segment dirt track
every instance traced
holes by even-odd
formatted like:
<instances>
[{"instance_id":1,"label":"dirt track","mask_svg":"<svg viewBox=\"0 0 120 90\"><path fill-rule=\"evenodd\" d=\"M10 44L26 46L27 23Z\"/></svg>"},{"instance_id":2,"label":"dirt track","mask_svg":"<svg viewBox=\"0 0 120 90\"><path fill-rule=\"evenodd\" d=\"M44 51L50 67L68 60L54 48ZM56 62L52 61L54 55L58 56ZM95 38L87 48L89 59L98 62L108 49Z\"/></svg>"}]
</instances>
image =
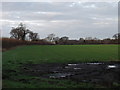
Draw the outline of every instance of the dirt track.
<instances>
[{"instance_id":1,"label":"dirt track","mask_svg":"<svg viewBox=\"0 0 120 90\"><path fill-rule=\"evenodd\" d=\"M26 73L24 74L35 76L47 78L60 79L68 79L78 82L86 82L90 83L99 84L104 86L108 86L110 87L114 84L120 84L120 62L106 62L106 63L101 62L97 63L93 62L91 63L70 63L60 64L56 63L48 64L28 64L24 65L22 69L23 73Z\"/></svg>"}]
</instances>

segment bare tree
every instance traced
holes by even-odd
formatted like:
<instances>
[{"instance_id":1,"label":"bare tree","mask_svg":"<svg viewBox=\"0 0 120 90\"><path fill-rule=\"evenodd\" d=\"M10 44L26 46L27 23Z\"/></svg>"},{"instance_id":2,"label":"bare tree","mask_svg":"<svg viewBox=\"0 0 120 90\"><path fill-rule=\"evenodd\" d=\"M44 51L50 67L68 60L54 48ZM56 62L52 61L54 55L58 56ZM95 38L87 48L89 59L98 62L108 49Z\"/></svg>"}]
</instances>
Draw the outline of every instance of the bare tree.
<instances>
[{"instance_id":1,"label":"bare tree","mask_svg":"<svg viewBox=\"0 0 120 90\"><path fill-rule=\"evenodd\" d=\"M69 40L69 37L63 36L65 37L61 37L60 40L61 41L65 41Z\"/></svg>"},{"instance_id":2,"label":"bare tree","mask_svg":"<svg viewBox=\"0 0 120 90\"><path fill-rule=\"evenodd\" d=\"M14 38L20 40L25 40L26 36L30 31L30 30L25 28L27 27L22 23L20 23L17 28L12 28L11 33L10 31L11 37L12 38Z\"/></svg>"},{"instance_id":3,"label":"bare tree","mask_svg":"<svg viewBox=\"0 0 120 90\"><path fill-rule=\"evenodd\" d=\"M79 41L83 41L84 39L85 38L80 38Z\"/></svg>"},{"instance_id":4,"label":"bare tree","mask_svg":"<svg viewBox=\"0 0 120 90\"><path fill-rule=\"evenodd\" d=\"M9 38L14 38L20 40L20 30L16 28L12 28L11 33L10 31L11 37Z\"/></svg>"},{"instance_id":5,"label":"bare tree","mask_svg":"<svg viewBox=\"0 0 120 90\"><path fill-rule=\"evenodd\" d=\"M69 39L69 37L63 36L65 37L61 37L59 40L59 43L64 44L66 44Z\"/></svg>"},{"instance_id":6,"label":"bare tree","mask_svg":"<svg viewBox=\"0 0 120 90\"><path fill-rule=\"evenodd\" d=\"M29 37L32 41L36 41L39 40L39 36L38 33L33 33L32 31L30 32L29 33Z\"/></svg>"},{"instance_id":7,"label":"bare tree","mask_svg":"<svg viewBox=\"0 0 120 90\"><path fill-rule=\"evenodd\" d=\"M118 34L113 35L113 38L118 39L120 39L120 33L116 33Z\"/></svg>"},{"instance_id":8,"label":"bare tree","mask_svg":"<svg viewBox=\"0 0 120 90\"><path fill-rule=\"evenodd\" d=\"M54 37L54 39L53 39L57 45L59 43L59 39L61 38L58 37Z\"/></svg>"}]
</instances>

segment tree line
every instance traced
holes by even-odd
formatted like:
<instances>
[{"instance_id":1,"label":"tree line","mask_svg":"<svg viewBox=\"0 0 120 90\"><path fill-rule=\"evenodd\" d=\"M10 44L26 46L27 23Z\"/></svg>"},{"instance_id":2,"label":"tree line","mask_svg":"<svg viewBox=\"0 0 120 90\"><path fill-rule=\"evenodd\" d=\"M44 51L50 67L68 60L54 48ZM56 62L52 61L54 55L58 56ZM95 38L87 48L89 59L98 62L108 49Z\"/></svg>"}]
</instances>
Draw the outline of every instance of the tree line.
<instances>
[{"instance_id":1,"label":"tree line","mask_svg":"<svg viewBox=\"0 0 120 90\"><path fill-rule=\"evenodd\" d=\"M46 38L42 39L43 41L52 42L54 44L118 44L120 39L120 33L115 34L113 35L113 39L108 38L101 40L97 38L88 37L84 38L80 38L79 40L69 40L69 37L65 36L60 38L55 36L55 34L49 34ZM39 38L39 34L30 30L26 28L25 24L21 23L17 26L19 27L13 27L10 33L11 37L9 38L13 38L18 40L29 41L40 41L41 39Z\"/></svg>"}]
</instances>

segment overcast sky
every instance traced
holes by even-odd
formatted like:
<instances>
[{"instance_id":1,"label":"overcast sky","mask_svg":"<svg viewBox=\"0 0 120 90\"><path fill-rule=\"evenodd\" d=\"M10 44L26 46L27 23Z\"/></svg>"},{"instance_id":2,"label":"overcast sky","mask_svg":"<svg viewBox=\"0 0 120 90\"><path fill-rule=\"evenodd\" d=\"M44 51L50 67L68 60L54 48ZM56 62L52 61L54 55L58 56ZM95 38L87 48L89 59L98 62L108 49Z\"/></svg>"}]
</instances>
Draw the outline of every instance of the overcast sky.
<instances>
[{"instance_id":1,"label":"overcast sky","mask_svg":"<svg viewBox=\"0 0 120 90\"><path fill-rule=\"evenodd\" d=\"M118 32L118 3L112 2L111 3L105 2L93 2L95 3L89 2L55 2L57 3L53 2L6 2L2 3L2 10L0 13L2 13L2 36L4 37L8 37L10 36L9 33L11 29L11 27L17 27L17 25L21 22L22 22L27 25L25 26L32 31L39 33L41 39L47 37L47 35L53 33L57 36L59 37L66 36L70 37L72 39L78 39L82 37L89 37L106 38L111 38L114 34Z\"/></svg>"}]
</instances>

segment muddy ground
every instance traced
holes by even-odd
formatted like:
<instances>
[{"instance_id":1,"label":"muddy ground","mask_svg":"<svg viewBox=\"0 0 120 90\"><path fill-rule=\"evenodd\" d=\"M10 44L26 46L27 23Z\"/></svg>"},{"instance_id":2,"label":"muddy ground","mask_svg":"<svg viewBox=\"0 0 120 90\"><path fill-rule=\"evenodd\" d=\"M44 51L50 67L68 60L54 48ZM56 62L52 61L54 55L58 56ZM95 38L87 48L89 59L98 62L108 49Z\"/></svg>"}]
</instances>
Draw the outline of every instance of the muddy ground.
<instances>
[{"instance_id":1,"label":"muddy ground","mask_svg":"<svg viewBox=\"0 0 120 90\"><path fill-rule=\"evenodd\" d=\"M111 87L115 84L120 84L120 62L92 62L90 63L68 63L60 64L56 63L48 64L27 64L22 67L22 72L26 74L26 75L30 75L35 76L46 78L59 79L67 79L78 82L83 82L97 84L105 86Z\"/></svg>"}]
</instances>

